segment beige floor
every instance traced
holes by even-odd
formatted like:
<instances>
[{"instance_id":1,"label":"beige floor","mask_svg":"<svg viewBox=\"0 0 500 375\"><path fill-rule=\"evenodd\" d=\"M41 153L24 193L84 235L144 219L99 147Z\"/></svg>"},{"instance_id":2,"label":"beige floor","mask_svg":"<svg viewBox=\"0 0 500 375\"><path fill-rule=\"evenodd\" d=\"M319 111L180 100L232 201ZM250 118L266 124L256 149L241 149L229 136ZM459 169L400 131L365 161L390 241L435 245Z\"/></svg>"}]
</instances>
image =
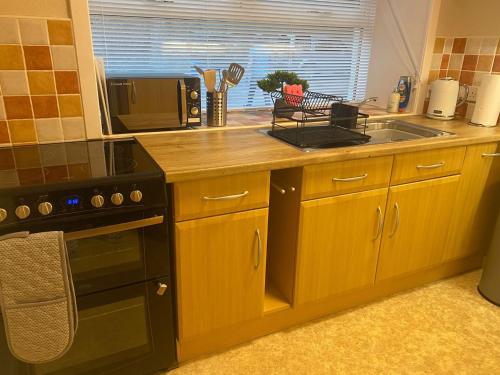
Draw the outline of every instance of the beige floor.
<instances>
[{"instance_id":1,"label":"beige floor","mask_svg":"<svg viewBox=\"0 0 500 375\"><path fill-rule=\"evenodd\" d=\"M197 374L412 374L460 374L487 375L500 374L500 309L481 298L475 289L481 272L474 272L454 278L439 282L319 321L303 326L267 336L223 353L186 364L167 375Z\"/></svg>"}]
</instances>

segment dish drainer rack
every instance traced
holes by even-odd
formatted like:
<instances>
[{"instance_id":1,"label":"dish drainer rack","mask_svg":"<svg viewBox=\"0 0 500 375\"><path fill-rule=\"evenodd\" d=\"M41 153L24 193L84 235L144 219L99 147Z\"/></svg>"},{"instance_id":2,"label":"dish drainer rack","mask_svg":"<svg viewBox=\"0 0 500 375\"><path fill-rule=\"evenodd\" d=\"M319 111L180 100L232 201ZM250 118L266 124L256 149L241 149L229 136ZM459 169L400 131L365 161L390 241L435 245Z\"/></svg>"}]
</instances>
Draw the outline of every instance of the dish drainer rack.
<instances>
[{"instance_id":1,"label":"dish drainer rack","mask_svg":"<svg viewBox=\"0 0 500 375\"><path fill-rule=\"evenodd\" d=\"M323 148L348 146L366 143L370 140L370 136L366 134L366 128L368 115L356 112L354 116L339 116L333 108L343 104L344 99L338 96L312 92L306 90L302 96L275 91L270 94L274 104L273 113L272 128L267 134L301 148ZM277 119L285 119L296 123L294 127L289 124L278 123ZM357 131L351 129L356 127Z\"/></svg>"}]
</instances>

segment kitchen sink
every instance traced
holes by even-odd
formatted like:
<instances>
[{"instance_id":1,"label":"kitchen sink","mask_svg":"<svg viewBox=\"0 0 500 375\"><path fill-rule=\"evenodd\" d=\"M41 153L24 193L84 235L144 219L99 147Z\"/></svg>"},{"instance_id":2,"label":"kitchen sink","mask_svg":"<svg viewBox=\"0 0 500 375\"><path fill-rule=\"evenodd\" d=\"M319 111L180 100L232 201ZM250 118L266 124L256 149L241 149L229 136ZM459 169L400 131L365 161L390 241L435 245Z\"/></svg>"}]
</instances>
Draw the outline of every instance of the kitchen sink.
<instances>
[{"instance_id":1,"label":"kitchen sink","mask_svg":"<svg viewBox=\"0 0 500 375\"><path fill-rule=\"evenodd\" d=\"M454 133L444 131L407 122L399 120L386 120L384 121L368 122L365 133L371 137L368 144L376 144L398 142L418 139L448 136L454 135ZM364 128L359 128L355 130L362 133Z\"/></svg>"}]
</instances>

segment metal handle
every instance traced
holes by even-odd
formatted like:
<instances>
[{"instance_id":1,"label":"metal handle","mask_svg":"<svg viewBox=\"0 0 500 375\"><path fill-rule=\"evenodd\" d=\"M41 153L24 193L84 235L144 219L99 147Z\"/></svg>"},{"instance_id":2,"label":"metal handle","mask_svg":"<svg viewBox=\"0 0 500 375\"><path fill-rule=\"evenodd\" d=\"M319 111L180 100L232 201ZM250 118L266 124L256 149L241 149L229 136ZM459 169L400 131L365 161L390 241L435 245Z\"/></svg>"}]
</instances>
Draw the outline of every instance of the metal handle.
<instances>
[{"instance_id":1,"label":"metal handle","mask_svg":"<svg viewBox=\"0 0 500 375\"><path fill-rule=\"evenodd\" d=\"M350 182L362 180L368 177L368 173L366 173L364 174L359 176L344 178L332 178L332 181L339 182Z\"/></svg>"},{"instance_id":2,"label":"metal handle","mask_svg":"<svg viewBox=\"0 0 500 375\"><path fill-rule=\"evenodd\" d=\"M180 80L179 81L180 92L181 108L181 125L186 125L188 124L187 103L187 92L185 83L183 79L182 79Z\"/></svg>"},{"instance_id":3,"label":"metal handle","mask_svg":"<svg viewBox=\"0 0 500 375\"><path fill-rule=\"evenodd\" d=\"M286 188L282 188L282 187L273 182L271 182L271 187L272 187L276 190L281 194L286 194L287 190ZM296 188L292 186L289 186L288 188L290 192L295 192L296 190Z\"/></svg>"},{"instance_id":4,"label":"metal handle","mask_svg":"<svg viewBox=\"0 0 500 375\"><path fill-rule=\"evenodd\" d=\"M457 98L457 102L456 107L458 107L466 103L469 93L469 86L465 84L460 84L459 87L463 87L465 91L465 95L460 99L461 98Z\"/></svg>"},{"instance_id":5,"label":"metal handle","mask_svg":"<svg viewBox=\"0 0 500 375\"><path fill-rule=\"evenodd\" d=\"M380 206L378 206L377 209L378 224L377 225L377 231L376 235L373 240L375 241L378 239L382 232L383 228L383 218L382 211Z\"/></svg>"},{"instance_id":6,"label":"metal handle","mask_svg":"<svg viewBox=\"0 0 500 375\"><path fill-rule=\"evenodd\" d=\"M419 169L434 169L439 168L445 165L445 162L443 161L438 163L429 165L417 165L416 168Z\"/></svg>"},{"instance_id":7,"label":"metal handle","mask_svg":"<svg viewBox=\"0 0 500 375\"><path fill-rule=\"evenodd\" d=\"M65 232L64 237L65 241L69 241L87 238L102 235L124 231L128 230L141 228L154 225L163 223L164 219L163 215L144 219L102 227L66 233Z\"/></svg>"},{"instance_id":8,"label":"metal handle","mask_svg":"<svg viewBox=\"0 0 500 375\"><path fill-rule=\"evenodd\" d=\"M132 81L132 89L131 98L132 104L136 104L136 98L137 96L135 83L136 82Z\"/></svg>"},{"instance_id":9,"label":"metal handle","mask_svg":"<svg viewBox=\"0 0 500 375\"><path fill-rule=\"evenodd\" d=\"M400 223L400 212L398 203L396 202L394 205L395 213L396 213L394 225L392 232L389 235L389 237L393 237L397 231L399 227Z\"/></svg>"},{"instance_id":10,"label":"metal handle","mask_svg":"<svg viewBox=\"0 0 500 375\"><path fill-rule=\"evenodd\" d=\"M482 157L500 157L500 152L496 153L482 153Z\"/></svg>"},{"instance_id":11,"label":"metal handle","mask_svg":"<svg viewBox=\"0 0 500 375\"><path fill-rule=\"evenodd\" d=\"M245 191L239 194L223 196L212 197L204 196L203 199L206 200L231 200L240 198L248 195L249 193L249 191Z\"/></svg>"},{"instance_id":12,"label":"metal handle","mask_svg":"<svg viewBox=\"0 0 500 375\"><path fill-rule=\"evenodd\" d=\"M257 246L258 244L256 259L254 264L254 268L257 269L259 267L262 254L262 243L261 238L260 231L258 228L255 230L255 234L257 238Z\"/></svg>"},{"instance_id":13,"label":"metal handle","mask_svg":"<svg viewBox=\"0 0 500 375\"><path fill-rule=\"evenodd\" d=\"M163 296L166 291L168 287L168 285L164 283L159 282L157 285L158 287L157 291L157 295L162 296Z\"/></svg>"}]
</instances>

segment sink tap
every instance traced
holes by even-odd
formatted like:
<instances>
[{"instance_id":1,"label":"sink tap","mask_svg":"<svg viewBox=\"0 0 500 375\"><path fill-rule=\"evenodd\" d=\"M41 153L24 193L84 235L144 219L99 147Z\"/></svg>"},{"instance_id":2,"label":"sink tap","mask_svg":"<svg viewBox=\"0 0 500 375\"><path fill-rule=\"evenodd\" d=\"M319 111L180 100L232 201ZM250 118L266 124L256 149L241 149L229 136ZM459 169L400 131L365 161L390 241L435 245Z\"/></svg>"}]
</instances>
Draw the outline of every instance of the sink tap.
<instances>
[{"instance_id":1,"label":"sink tap","mask_svg":"<svg viewBox=\"0 0 500 375\"><path fill-rule=\"evenodd\" d=\"M365 99L362 101L358 103L355 104L359 107L360 107L365 104L369 102L373 102L377 101L378 97L372 97Z\"/></svg>"}]
</instances>

